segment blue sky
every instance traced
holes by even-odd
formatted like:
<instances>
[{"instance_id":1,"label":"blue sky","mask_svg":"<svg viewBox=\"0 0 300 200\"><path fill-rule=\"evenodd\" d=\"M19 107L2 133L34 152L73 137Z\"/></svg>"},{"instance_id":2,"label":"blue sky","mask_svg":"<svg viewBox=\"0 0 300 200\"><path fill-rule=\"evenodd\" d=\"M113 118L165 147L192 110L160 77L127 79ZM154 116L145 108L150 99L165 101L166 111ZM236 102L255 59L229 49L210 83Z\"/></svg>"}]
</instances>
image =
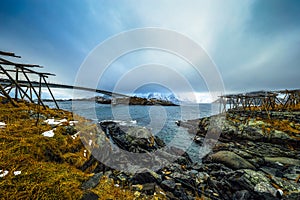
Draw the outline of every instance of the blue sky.
<instances>
[{"instance_id":1,"label":"blue sky","mask_svg":"<svg viewBox=\"0 0 300 200\"><path fill-rule=\"evenodd\" d=\"M89 0L85 1L77 0L1 0L0 5L0 50L11 51L22 56L22 62L35 63L45 66L45 71L56 73L56 77L49 80L73 85L78 70L84 60L97 45L116 34L135 28L152 27L158 27L176 31L189 37L204 48L219 70L223 80L226 91L231 92L272 89L299 88L300 60L300 1L294 0L230 0L226 1L216 0L211 1L149 0L134 1L128 0L111 1L97 0ZM172 58L168 55L164 55L158 52L145 51L130 55L126 58L121 58L112 65L112 69L105 83L98 86L102 89L110 89L120 75L133 65L147 63L153 59L157 62L161 59L165 63L176 65L184 64L176 58ZM197 92L208 92L203 80L193 82ZM186 76L192 80L192 73L189 74L187 69ZM122 89L126 92L126 86ZM66 93L61 91L61 95Z\"/></svg>"}]
</instances>

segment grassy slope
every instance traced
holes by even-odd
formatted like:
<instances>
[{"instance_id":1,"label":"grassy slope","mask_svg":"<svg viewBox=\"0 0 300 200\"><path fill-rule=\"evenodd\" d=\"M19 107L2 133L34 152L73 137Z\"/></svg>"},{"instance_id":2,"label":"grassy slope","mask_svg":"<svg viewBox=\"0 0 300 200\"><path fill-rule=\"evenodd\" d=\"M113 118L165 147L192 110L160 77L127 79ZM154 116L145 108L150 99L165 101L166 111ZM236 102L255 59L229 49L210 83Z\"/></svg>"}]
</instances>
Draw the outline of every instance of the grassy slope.
<instances>
[{"instance_id":1,"label":"grassy slope","mask_svg":"<svg viewBox=\"0 0 300 200\"><path fill-rule=\"evenodd\" d=\"M32 117L39 111L48 118L62 119L65 118L69 120L73 119L72 113L66 111L51 109L44 110L36 105L23 102L19 103L19 107L14 107L9 103L1 103L4 99L0 96L0 122L4 122L7 124L5 128L0 128L0 169L9 171L8 175L0 179L0 199L80 199L84 192L81 188L81 184L94 174L87 172L83 172L78 169L88 158L83 157L84 147L79 137L72 139L71 136L66 134L66 130L62 126L57 128L55 132L55 136L51 138L42 136L43 132L53 129L51 126L43 122L45 120L39 120L37 127L36 124L37 120ZM99 195L102 199L134 199L133 192L114 187L113 182L104 177L101 182L93 191ZM87 126L87 120L79 117L75 117L80 119L78 126L86 126L86 131L92 132L96 132L96 127L92 125ZM12 172L21 170L21 174L16 176Z\"/></svg>"}]
</instances>

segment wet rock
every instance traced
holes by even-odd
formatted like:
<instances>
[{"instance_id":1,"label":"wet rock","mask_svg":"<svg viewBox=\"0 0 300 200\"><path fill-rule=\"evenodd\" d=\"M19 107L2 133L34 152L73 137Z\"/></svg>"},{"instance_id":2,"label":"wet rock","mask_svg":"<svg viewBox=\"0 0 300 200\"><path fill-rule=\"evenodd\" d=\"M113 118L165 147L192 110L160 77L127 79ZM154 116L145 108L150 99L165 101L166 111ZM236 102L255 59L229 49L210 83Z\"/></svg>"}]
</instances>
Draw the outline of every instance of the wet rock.
<instances>
[{"instance_id":1,"label":"wet rock","mask_svg":"<svg viewBox=\"0 0 300 200\"><path fill-rule=\"evenodd\" d=\"M233 152L242 157L245 159L249 159L254 158L252 157L254 156L249 153L245 151L238 149L232 149L232 153Z\"/></svg>"},{"instance_id":2,"label":"wet rock","mask_svg":"<svg viewBox=\"0 0 300 200\"><path fill-rule=\"evenodd\" d=\"M263 173L271 175L276 176L274 175L278 176L280 174L280 177L282 177L282 173L280 173L278 172L281 172L281 169L271 167L265 166L264 166L260 168L260 171L265 172Z\"/></svg>"},{"instance_id":3,"label":"wet rock","mask_svg":"<svg viewBox=\"0 0 300 200\"><path fill-rule=\"evenodd\" d=\"M277 165L279 164L295 166L300 166L300 160L296 159L294 159L286 157L264 157L265 162L273 164L277 164Z\"/></svg>"},{"instance_id":4,"label":"wet rock","mask_svg":"<svg viewBox=\"0 0 300 200\"><path fill-rule=\"evenodd\" d=\"M269 179L267 178L263 172L251 170L249 169L245 169L240 171L242 172L244 177L245 177L245 180L250 184L248 185L254 188L258 183L265 182L269 183Z\"/></svg>"},{"instance_id":5,"label":"wet rock","mask_svg":"<svg viewBox=\"0 0 300 200\"><path fill-rule=\"evenodd\" d=\"M236 200L248 200L250 197L251 196L249 191L245 190L240 190L242 191L238 191L233 194L233 198L231 199Z\"/></svg>"},{"instance_id":6,"label":"wet rock","mask_svg":"<svg viewBox=\"0 0 300 200\"><path fill-rule=\"evenodd\" d=\"M194 142L200 145L202 145L203 144L204 138L197 135L196 135L193 140Z\"/></svg>"},{"instance_id":7,"label":"wet rock","mask_svg":"<svg viewBox=\"0 0 300 200\"><path fill-rule=\"evenodd\" d=\"M142 185L143 187L142 188L142 192L143 192L149 195L154 195L152 194L156 191L155 190L156 183L147 183Z\"/></svg>"},{"instance_id":8,"label":"wet rock","mask_svg":"<svg viewBox=\"0 0 300 200\"><path fill-rule=\"evenodd\" d=\"M248 160L251 164L257 168L258 168L263 165L265 164L265 163L264 159L259 157L254 157L256 158L248 159Z\"/></svg>"},{"instance_id":9,"label":"wet rock","mask_svg":"<svg viewBox=\"0 0 300 200\"><path fill-rule=\"evenodd\" d=\"M143 173L138 173L133 176L130 181L133 184L139 184L152 183L156 183L157 181L157 179L149 172L145 172Z\"/></svg>"},{"instance_id":10,"label":"wet rock","mask_svg":"<svg viewBox=\"0 0 300 200\"><path fill-rule=\"evenodd\" d=\"M276 130L274 130L271 135L270 137L273 139L276 139L280 141L285 140L293 140L288 134L282 131Z\"/></svg>"},{"instance_id":11,"label":"wet rock","mask_svg":"<svg viewBox=\"0 0 300 200\"><path fill-rule=\"evenodd\" d=\"M107 171L111 170L111 168L105 165L99 161L98 160L96 168L93 170L93 173L99 173L100 172L105 173Z\"/></svg>"},{"instance_id":12,"label":"wet rock","mask_svg":"<svg viewBox=\"0 0 300 200\"><path fill-rule=\"evenodd\" d=\"M90 179L83 183L81 187L82 187L82 189L86 190L91 189L95 187L99 184L100 180L103 175L103 173L98 173L94 175L90 178Z\"/></svg>"},{"instance_id":13,"label":"wet rock","mask_svg":"<svg viewBox=\"0 0 300 200\"><path fill-rule=\"evenodd\" d=\"M185 188L178 188L173 192L174 196L176 196L178 199L183 200L190 200L194 199L194 198L188 195L184 189Z\"/></svg>"},{"instance_id":14,"label":"wet rock","mask_svg":"<svg viewBox=\"0 0 300 200\"><path fill-rule=\"evenodd\" d=\"M181 149L171 146L171 147L166 148L165 151L170 154L173 155L177 156L178 158L174 161L177 163L181 165L188 165L188 166L192 164L192 161L190 157L186 152Z\"/></svg>"},{"instance_id":15,"label":"wet rock","mask_svg":"<svg viewBox=\"0 0 300 200\"><path fill-rule=\"evenodd\" d=\"M161 182L160 187L165 190L168 191L174 191L175 189L176 184L174 180L172 179L168 179L170 180L165 180Z\"/></svg>"},{"instance_id":16,"label":"wet rock","mask_svg":"<svg viewBox=\"0 0 300 200\"><path fill-rule=\"evenodd\" d=\"M209 175L205 172L200 172L196 175L195 180L195 182L197 186L207 181L207 179L211 176Z\"/></svg>"},{"instance_id":17,"label":"wet rock","mask_svg":"<svg viewBox=\"0 0 300 200\"><path fill-rule=\"evenodd\" d=\"M105 133L108 138L112 140L114 144L115 144L120 148L130 152L139 153L151 152L156 150L160 148L164 145L163 141L158 138L157 137L152 135L152 133L148 129L144 127L132 126L121 125L113 121L103 121L99 123L99 124L101 128Z\"/></svg>"},{"instance_id":18,"label":"wet rock","mask_svg":"<svg viewBox=\"0 0 300 200\"><path fill-rule=\"evenodd\" d=\"M157 183L159 183L163 180L162 179L161 175L153 171L149 170L147 171L155 178Z\"/></svg>"},{"instance_id":19,"label":"wet rock","mask_svg":"<svg viewBox=\"0 0 300 200\"><path fill-rule=\"evenodd\" d=\"M230 151L220 151L210 156L213 162L217 162L222 163L227 166L233 169L255 169L255 167L250 163L246 160L234 153Z\"/></svg>"},{"instance_id":20,"label":"wet rock","mask_svg":"<svg viewBox=\"0 0 300 200\"><path fill-rule=\"evenodd\" d=\"M294 181L288 181L281 178L280 178L273 176L271 178L272 182L276 184L278 186L283 190L288 192L289 193L295 193L299 194L299 198L300 196L300 185Z\"/></svg>"},{"instance_id":21,"label":"wet rock","mask_svg":"<svg viewBox=\"0 0 300 200\"><path fill-rule=\"evenodd\" d=\"M265 198L272 198L276 197L276 193L277 191L272 185L267 182L261 182L257 184L256 184L254 188L254 191L258 193L259 195L264 197Z\"/></svg>"},{"instance_id":22,"label":"wet rock","mask_svg":"<svg viewBox=\"0 0 300 200\"><path fill-rule=\"evenodd\" d=\"M165 144L163 140L157 137L154 137L155 142L159 148L161 148L165 146Z\"/></svg>"},{"instance_id":23,"label":"wet rock","mask_svg":"<svg viewBox=\"0 0 300 200\"><path fill-rule=\"evenodd\" d=\"M64 126L64 130L65 130L63 133L63 134L68 135L73 135L77 133L77 130L75 126Z\"/></svg>"},{"instance_id":24,"label":"wet rock","mask_svg":"<svg viewBox=\"0 0 300 200\"><path fill-rule=\"evenodd\" d=\"M117 178L117 179L119 183L123 186L128 184L128 176L126 174L122 173L121 173L115 177Z\"/></svg>"},{"instance_id":25,"label":"wet rock","mask_svg":"<svg viewBox=\"0 0 300 200\"><path fill-rule=\"evenodd\" d=\"M288 168L283 171L282 170L283 177L284 177L290 180L297 182L299 182L298 178L300 177L300 167L296 166L289 166Z\"/></svg>"},{"instance_id":26,"label":"wet rock","mask_svg":"<svg viewBox=\"0 0 300 200\"><path fill-rule=\"evenodd\" d=\"M173 173L169 176L171 177L177 182L179 183L184 187L188 189L193 191L194 190L195 180L191 179L189 175L184 174L176 172L174 173Z\"/></svg>"}]
</instances>

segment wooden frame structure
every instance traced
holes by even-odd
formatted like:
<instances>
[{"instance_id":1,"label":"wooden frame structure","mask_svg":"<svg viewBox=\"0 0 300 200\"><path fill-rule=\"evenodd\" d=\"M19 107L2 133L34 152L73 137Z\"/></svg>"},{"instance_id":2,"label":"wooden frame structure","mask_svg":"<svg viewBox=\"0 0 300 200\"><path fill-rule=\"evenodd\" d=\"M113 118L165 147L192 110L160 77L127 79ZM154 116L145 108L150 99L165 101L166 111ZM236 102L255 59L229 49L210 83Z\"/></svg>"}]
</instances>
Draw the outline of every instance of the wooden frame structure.
<instances>
[{"instance_id":1,"label":"wooden frame structure","mask_svg":"<svg viewBox=\"0 0 300 200\"><path fill-rule=\"evenodd\" d=\"M26 99L33 103L34 101L34 96L38 99L38 104L46 108L43 102L41 97L42 91L42 86L46 86L57 108L59 107L51 90L46 79L50 76L55 76L55 74L38 72L32 69L35 68L42 68L42 66L29 64L17 63L8 60L3 58L3 56L7 56L12 57L19 58L21 57L14 54L15 53L0 51L0 74L4 75L5 78L0 78L0 93L4 96L15 106L17 106L16 102L20 96L22 100ZM32 77L31 79L30 76L35 76L36 80L38 80L38 90L35 89L36 81L32 81ZM14 89L14 100L10 94ZM20 80L22 75L25 80Z\"/></svg>"},{"instance_id":2,"label":"wooden frame structure","mask_svg":"<svg viewBox=\"0 0 300 200\"><path fill-rule=\"evenodd\" d=\"M260 91L247 93L235 94L224 95L220 96L220 111L225 113L227 109L232 110L244 110L259 109L263 109L267 111L278 110L289 110L293 109L300 104L300 90L281 90L277 91Z\"/></svg>"}]
</instances>

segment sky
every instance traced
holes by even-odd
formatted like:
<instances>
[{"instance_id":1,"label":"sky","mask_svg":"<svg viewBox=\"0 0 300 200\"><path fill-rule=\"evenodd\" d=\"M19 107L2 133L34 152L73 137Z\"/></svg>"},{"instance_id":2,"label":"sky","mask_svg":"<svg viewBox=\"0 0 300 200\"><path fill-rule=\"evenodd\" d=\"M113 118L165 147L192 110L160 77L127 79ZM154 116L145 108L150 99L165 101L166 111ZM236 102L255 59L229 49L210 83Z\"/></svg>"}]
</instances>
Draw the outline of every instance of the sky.
<instances>
[{"instance_id":1,"label":"sky","mask_svg":"<svg viewBox=\"0 0 300 200\"><path fill-rule=\"evenodd\" d=\"M174 31L187 37L199 45L205 52L215 66L221 78L226 93L262 90L270 90L299 88L300 60L300 1L294 0L226 0L194 0L143 0L139 1L127 0L110 1L102 0L42 0L0 0L0 50L14 52L22 57L21 62L38 64L44 66L44 71L55 73L57 77L51 77L48 81L73 85L77 81L78 73L83 64L100 44L117 35L131 30L152 27ZM169 82L162 81L168 89L176 87L183 93L189 93L176 78L178 74L186 79L197 94L197 99L207 95L210 89L207 79L196 76L192 65L178 56L155 49L144 49L121 56L113 62L100 80L89 79L100 89L113 90L121 79L127 80L118 85L118 91L125 93L132 91L147 92L160 89L158 82L142 84L146 77L160 75L160 80L166 78ZM87 81L81 84L90 85L88 77L93 77L96 68L92 68L86 73ZM57 95L66 98L70 96L70 91L56 90ZM155 65L142 72L134 71L137 67L151 64ZM134 76L124 76L134 72L139 73ZM169 66L168 70L163 70L164 66ZM162 66L160 71L157 65Z\"/></svg>"}]
</instances>

